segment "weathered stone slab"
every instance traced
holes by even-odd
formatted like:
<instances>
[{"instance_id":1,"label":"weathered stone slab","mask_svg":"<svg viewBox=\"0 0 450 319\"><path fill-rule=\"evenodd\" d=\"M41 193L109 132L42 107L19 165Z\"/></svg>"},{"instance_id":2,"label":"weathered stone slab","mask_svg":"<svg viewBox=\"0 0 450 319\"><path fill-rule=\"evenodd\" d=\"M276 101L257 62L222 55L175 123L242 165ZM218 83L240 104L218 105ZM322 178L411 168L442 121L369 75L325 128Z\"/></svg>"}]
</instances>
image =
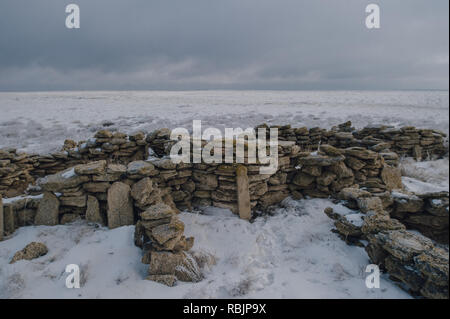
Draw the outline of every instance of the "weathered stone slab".
<instances>
[{"instance_id":1,"label":"weathered stone slab","mask_svg":"<svg viewBox=\"0 0 450 319\"><path fill-rule=\"evenodd\" d=\"M100 175L104 173L106 168L106 163L105 159L100 161L92 162L87 164L79 165L74 168L75 173L78 175Z\"/></svg>"},{"instance_id":2,"label":"weathered stone slab","mask_svg":"<svg viewBox=\"0 0 450 319\"><path fill-rule=\"evenodd\" d=\"M57 197L52 193L48 192L44 192L43 197L40 202L37 211L34 222L37 225L46 225L51 226L59 224L59 209L60 203Z\"/></svg>"},{"instance_id":3,"label":"weathered stone slab","mask_svg":"<svg viewBox=\"0 0 450 319\"><path fill-rule=\"evenodd\" d=\"M104 222L102 217L100 211L99 203L96 197L88 195L87 199L86 218L86 220L89 222L101 224L105 223Z\"/></svg>"},{"instance_id":4,"label":"weathered stone slab","mask_svg":"<svg viewBox=\"0 0 450 319\"><path fill-rule=\"evenodd\" d=\"M130 186L124 183L120 182L115 182L109 189L107 195L107 208L108 228L115 228L126 225L133 225L134 221L134 217L132 200L130 194L131 190Z\"/></svg>"},{"instance_id":5,"label":"weathered stone slab","mask_svg":"<svg viewBox=\"0 0 450 319\"><path fill-rule=\"evenodd\" d=\"M247 220L251 219L251 207L250 202L249 183L247 173L247 169L244 165L239 165L236 169L236 182L237 186L238 206L239 215L241 219L245 219Z\"/></svg>"}]
</instances>

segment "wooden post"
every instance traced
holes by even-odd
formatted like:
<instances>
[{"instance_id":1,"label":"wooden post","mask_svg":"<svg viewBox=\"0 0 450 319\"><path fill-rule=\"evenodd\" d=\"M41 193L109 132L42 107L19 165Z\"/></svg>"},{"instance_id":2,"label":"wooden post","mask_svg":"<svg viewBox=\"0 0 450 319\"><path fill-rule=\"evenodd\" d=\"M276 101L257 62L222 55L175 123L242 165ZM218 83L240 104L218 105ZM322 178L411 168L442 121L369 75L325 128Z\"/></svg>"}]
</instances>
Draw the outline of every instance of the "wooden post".
<instances>
[{"instance_id":1,"label":"wooden post","mask_svg":"<svg viewBox=\"0 0 450 319\"><path fill-rule=\"evenodd\" d=\"M249 185L247 173L247 168L243 165L239 165L236 169L237 196L238 198L238 209L240 218L248 220L251 218L251 207L250 202Z\"/></svg>"}]
</instances>

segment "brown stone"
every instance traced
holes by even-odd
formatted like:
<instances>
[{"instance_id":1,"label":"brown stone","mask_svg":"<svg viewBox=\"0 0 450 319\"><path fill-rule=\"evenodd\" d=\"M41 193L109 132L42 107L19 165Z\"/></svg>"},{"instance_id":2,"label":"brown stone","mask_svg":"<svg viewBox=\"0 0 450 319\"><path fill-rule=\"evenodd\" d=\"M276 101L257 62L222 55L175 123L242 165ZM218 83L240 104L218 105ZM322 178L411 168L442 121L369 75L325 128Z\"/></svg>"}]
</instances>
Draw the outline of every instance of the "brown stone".
<instances>
[{"instance_id":1,"label":"brown stone","mask_svg":"<svg viewBox=\"0 0 450 319\"><path fill-rule=\"evenodd\" d=\"M99 161L93 162L86 164L79 165L74 168L75 173L78 175L99 175L104 174L106 167L106 162L105 160L101 160Z\"/></svg>"},{"instance_id":2,"label":"brown stone","mask_svg":"<svg viewBox=\"0 0 450 319\"><path fill-rule=\"evenodd\" d=\"M96 197L88 195L87 200L86 216L86 220L93 223L104 224L104 222L100 212L100 208L99 203Z\"/></svg>"},{"instance_id":3,"label":"brown stone","mask_svg":"<svg viewBox=\"0 0 450 319\"><path fill-rule=\"evenodd\" d=\"M138 206L145 206L154 203L155 199L156 198L152 198L153 184L151 179L147 177L139 181L132 186L131 195L136 202Z\"/></svg>"},{"instance_id":4,"label":"brown stone","mask_svg":"<svg viewBox=\"0 0 450 319\"><path fill-rule=\"evenodd\" d=\"M70 197L62 196L59 198L61 207L62 206L79 207L86 207L86 195L81 195L83 196L78 196Z\"/></svg>"},{"instance_id":5,"label":"brown stone","mask_svg":"<svg viewBox=\"0 0 450 319\"><path fill-rule=\"evenodd\" d=\"M181 281L192 282L197 282L201 280L203 276L195 259L191 257L188 253L184 252L173 253L171 252L162 251L160 252L156 251L151 253L151 260L149 268L149 275L171 275L176 276L177 279Z\"/></svg>"},{"instance_id":6,"label":"brown stone","mask_svg":"<svg viewBox=\"0 0 450 319\"><path fill-rule=\"evenodd\" d=\"M132 200L130 194L131 190L128 185L120 182L116 182L109 188L107 196L107 208L108 226L110 229L126 225L134 225L134 217Z\"/></svg>"},{"instance_id":7,"label":"brown stone","mask_svg":"<svg viewBox=\"0 0 450 319\"><path fill-rule=\"evenodd\" d=\"M29 244L25 247L25 248L15 254L10 262L10 264L14 263L20 260L31 260L42 256L47 254L48 250L46 246L42 243L37 242L33 242Z\"/></svg>"},{"instance_id":8,"label":"brown stone","mask_svg":"<svg viewBox=\"0 0 450 319\"><path fill-rule=\"evenodd\" d=\"M381 177L386 186L388 190L401 189L403 188L403 186L401 178L401 172L399 168L391 167L387 165L385 165L382 170L381 173Z\"/></svg>"},{"instance_id":9,"label":"brown stone","mask_svg":"<svg viewBox=\"0 0 450 319\"><path fill-rule=\"evenodd\" d=\"M34 222L37 225L46 225L50 226L57 225L59 221L59 208L60 204L58 198L52 193L48 192L44 192L43 197L40 202L37 211Z\"/></svg>"}]
</instances>

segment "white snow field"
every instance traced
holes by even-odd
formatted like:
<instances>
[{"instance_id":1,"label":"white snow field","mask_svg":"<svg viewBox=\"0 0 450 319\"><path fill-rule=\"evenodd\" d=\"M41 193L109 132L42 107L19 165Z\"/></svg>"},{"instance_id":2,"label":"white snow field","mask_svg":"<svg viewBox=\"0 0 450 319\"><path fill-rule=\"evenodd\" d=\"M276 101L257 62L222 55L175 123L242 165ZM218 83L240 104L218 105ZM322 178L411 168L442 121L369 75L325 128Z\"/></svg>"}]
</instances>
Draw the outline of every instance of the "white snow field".
<instances>
[{"instance_id":1,"label":"white snow field","mask_svg":"<svg viewBox=\"0 0 450 319\"><path fill-rule=\"evenodd\" d=\"M331 231L334 222L323 213L324 207L331 206L343 214L350 213L346 207L332 204L329 200L317 199L298 201L287 199L274 215L266 218L259 218L253 223L242 220L227 210L208 208L201 214L183 212L180 217L186 224L185 234L195 236L194 249L209 252L216 257L218 263L207 271L205 279L198 283L180 283L175 287L167 287L158 283L145 280L147 266L141 263L141 251L133 243L134 226L121 227L113 230L98 228L80 221L69 225L52 226L34 226L19 228L11 238L0 243L0 298L410 298L409 295L383 276L380 281L380 288L368 289L365 284L366 266L370 263L363 248L347 245ZM32 261L19 261L13 264L8 263L16 252L32 241L44 242L49 249L48 254ZM68 289L65 285L66 276L65 267L69 264L78 264L81 271L81 289Z\"/></svg>"},{"instance_id":2,"label":"white snow field","mask_svg":"<svg viewBox=\"0 0 450 319\"><path fill-rule=\"evenodd\" d=\"M227 210L209 208L200 213L180 213L186 225L185 234L195 236L194 249L211 253L217 258L217 264L207 271L205 279L199 283L181 283L171 288L145 279L147 266L141 263L141 250L133 245L133 226L114 229L98 228L80 221L69 225L24 227L16 231L11 237L0 243L0 298L411 298L408 294L383 275L379 289L367 289L365 283L365 268L370 262L363 248L347 245L332 232L333 222L322 211L329 205L342 214L352 213L346 208L324 199L296 201L287 198L271 217L257 218L253 224L242 220ZM149 131L159 128L180 126L190 129L193 120L201 120L204 127L251 127L263 123L329 128L350 119L358 129L369 124L412 125L423 128L433 128L449 133L449 91L326 92L262 91L194 91L190 92L76 92L0 93L0 147L14 147L22 151L43 153L58 150L66 138L80 140L90 137L105 124L111 129L128 133L140 130ZM402 160L403 179L406 189L417 192L448 190L449 164L447 159L419 163L409 159ZM31 261L20 261L14 264L8 263L16 252L32 241L43 241L50 250L47 255ZM67 289L65 267L69 264L79 264L82 274L82 287L78 289Z\"/></svg>"},{"instance_id":3,"label":"white snow field","mask_svg":"<svg viewBox=\"0 0 450 319\"><path fill-rule=\"evenodd\" d=\"M265 122L271 124L290 124L296 127L302 126L327 128L351 120L358 129L370 124L385 124L399 126L412 125L422 128L432 128L448 132L449 128L449 91L198 91L178 92L156 91L132 91L130 92L48 92L26 93L0 93L0 147L13 147L23 151L38 153L46 153L60 149L65 139L83 140L90 137L106 123L110 129L118 130L128 133L140 130L149 131L165 127L179 127L192 128L192 120L202 120L202 126L243 128L252 127Z\"/></svg>"}]
</instances>

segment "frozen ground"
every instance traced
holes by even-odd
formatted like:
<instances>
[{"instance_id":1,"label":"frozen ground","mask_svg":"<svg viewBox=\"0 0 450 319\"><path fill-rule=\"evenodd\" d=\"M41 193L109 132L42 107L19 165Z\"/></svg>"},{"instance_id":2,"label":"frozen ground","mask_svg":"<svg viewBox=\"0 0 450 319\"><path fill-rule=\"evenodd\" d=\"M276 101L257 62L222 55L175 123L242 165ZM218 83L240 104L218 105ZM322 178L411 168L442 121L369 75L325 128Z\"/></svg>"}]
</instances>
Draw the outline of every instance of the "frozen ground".
<instances>
[{"instance_id":1,"label":"frozen ground","mask_svg":"<svg viewBox=\"0 0 450 319\"><path fill-rule=\"evenodd\" d=\"M349 212L347 208L332 204L329 200L317 199L298 202L287 199L274 215L266 219L260 218L251 223L241 220L227 210L209 208L201 214L182 213L181 217L186 225L186 234L195 236L195 249L210 252L217 258L217 264L206 273L206 278L200 283L181 283L176 287L170 288L157 283L144 280L147 266L140 263L141 251L133 245L134 225L111 230L93 227L81 222L70 225L27 227L20 228L10 239L0 243L0 298L411 298L408 294L382 276L380 289L368 289L365 285L365 268L370 263L364 249L347 245L330 231L333 227L333 221L322 212L329 205L344 214ZM49 248L49 254L32 261L20 261L14 264L8 264L13 255L31 241L43 241ZM69 264L80 265L82 287L78 289L66 289L65 284L65 267Z\"/></svg>"},{"instance_id":2,"label":"frozen ground","mask_svg":"<svg viewBox=\"0 0 450 319\"><path fill-rule=\"evenodd\" d=\"M81 140L90 137L106 123L110 129L116 129L128 133L140 130L149 131L164 127L183 127L190 129L194 119L202 120L204 126L225 127L253 127L264 122L275 124L284 124L289 123L295 126L320 127L326 128L350 120L359 128L372 124L388 124L397 126L412 125L424 128L432 128L448 132L449 128L449 91L252 91L195 91L183 92L139 91L137 92L53 92L23 93L0 93L0 147L15 147L22 151L46 153L60 149L66 138Z\"/></svg>"},{"instance_id":3,"label":"frozen ground","mask_svg":"<svg viewBox=\"0 0 450 319\"><path fill-rule=\"evenodd\" d=\"M401 161L402 179L404 185L407 190L418 194L423 193L432 192L449 191L449 159L447 158L437 160L418 162L411 158L406 158Z\"/></svg>"},{"instance_id":4,"label":"frozen ground","mask_svg":"<svg viewBox=\"0 0 450 319\"><path fill-rule=\"evenodd\" d=\"M82 222L52 227L23 227L7 240L0 243L0 298L28 297L33 298L226 298L231 297L254 298L409 298L411 297L384 276L381 281L381 289L366 289L364 268L370 263L363 248L347 245L332 232L333 222L323 212L324 207L331 206L342 213L349 213L347 209L323 199L300 201L286 200L273 216L266 219L260 218L251 224L239 219L228 211L209 208L201 214L182 213L181 218L186 224L186 234L196 237L195 249L209 252L216 256L218 262L200 283L180 283L175 289L144 280L147 267L140 263L141 251L133 245L134 226L124 227L113 230L93 227ZM0 147L12 146L24 151L46 153L60 148L65 138L86 139L108 122L109 128L130 132L141 130L150 131L157 128L182 126L190 129L193 119L202 119L204 126L249 127L265 122L276 124L290 123L296 126L329 127L351 119L358 128L371 124L412 125L449 132L449 103L448 92L415 91L395 92L291 92L207 91L203 92L132 92L0 93ZM403 181L408 190L417 192L448 190L449 164L447 159L420 163L407 159L402 161ZM13 255L31 241L42 241L49 247L49 253L39 259L8 264ZM65 288L65 265L74 263L80 265L82 273L82 289L74 290Z\"/></svg>"}]
</instances>

